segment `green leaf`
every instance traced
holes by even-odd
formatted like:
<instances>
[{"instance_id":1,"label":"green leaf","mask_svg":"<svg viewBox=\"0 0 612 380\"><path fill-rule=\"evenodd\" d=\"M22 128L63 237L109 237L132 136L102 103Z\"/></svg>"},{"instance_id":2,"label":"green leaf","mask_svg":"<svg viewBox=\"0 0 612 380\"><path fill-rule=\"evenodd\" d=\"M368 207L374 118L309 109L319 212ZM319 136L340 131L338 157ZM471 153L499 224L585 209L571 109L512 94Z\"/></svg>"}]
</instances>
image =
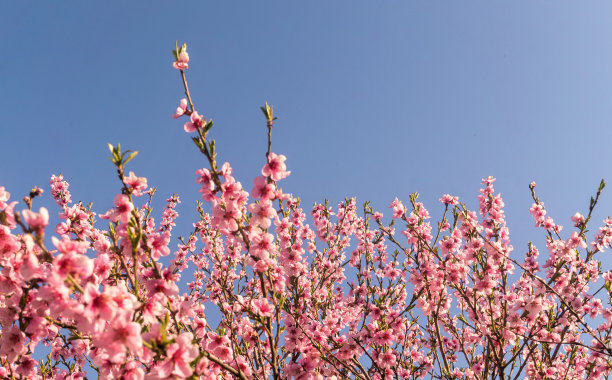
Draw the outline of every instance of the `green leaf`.
<instances>
[{"instance_id":1,"label":"green leaf","mask_svg":"<svg viewBox=\"0 0 612 380\"><path fill-rule=\"evenodd\" d=\"M175 41L175 49L171 51L173 55L176 62L178 60L179 52L178 44L176 40Z\"/></svg>"},{"instance_id":2,"label":"green leaf","mask_svg":"<svg viewBox=\"0 0 612 380\"><path fill-rule=\"evenodd\" d=\"M204 148L203 144L202 144L200 139L198 135L197 137L192 137L193 142L195 143L197 147L201 150Z\"/></svg>"},{"instance_id":3,"label":"green leaf","mask_svg":"<svg viewBox=\"0 0 612 380\"><path fill-rule=\"evenodd\" d=\"M125 165L130 161L140 152L137 151L135 151L133 152L127 156L127 157L123 162L124 166Z\"/></svg>"},{"instance_id":4,"label":"green leaf","mask_svg":"<svg viewBox=\"0 0 612 380\"><path fill-rule=\"evenodd\" d=\"M207 134L210 129L211 129L213 125L213 121L211 118L206 124L204 128L204 134Z\"/></svg>"},{"instance_id":5,"label":"green leaf","mask_svg":"<svg viewBox=\"0 0 612 380\"><path fill-rule=\"evenodd\" d=\"M215 149L215 140L211 140L209 143L209 149L211 157L215 157L216 156Z\"/></svg>"},{"instance_id":6,"label":"green leaf","mask_svg":"<svg viewBox=\"0 0 612 380\"><path fill-rule=\"evenodd\" d=\"M119 161L120 163L120 158L118 154L117 153L117 148L112 145L113 144L107 143L110 153L111 151L112 156L108 158L116 165Z\"/></svg>"}]
</instances>

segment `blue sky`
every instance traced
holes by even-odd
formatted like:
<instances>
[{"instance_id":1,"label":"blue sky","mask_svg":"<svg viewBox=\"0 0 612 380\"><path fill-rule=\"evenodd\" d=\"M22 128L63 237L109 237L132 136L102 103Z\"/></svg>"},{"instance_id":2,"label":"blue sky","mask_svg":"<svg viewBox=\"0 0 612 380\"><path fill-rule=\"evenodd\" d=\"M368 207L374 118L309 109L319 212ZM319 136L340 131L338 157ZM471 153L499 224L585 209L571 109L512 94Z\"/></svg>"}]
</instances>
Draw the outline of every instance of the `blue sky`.
<instances>
[{"instance_id":1,"label":"blue sky","mask_svg":"<svg viewBox=\"0 0 612 380\"><path fill-rule=\"evenodd\" d=\"M186 234L195 218L194 203L198 198L194 171L206 164L182 128L183 122L169 118L183 93L178 72L171 68L171 51L175 40L187 42L191 59L188 76L197 110L216 121L213 131L221 161L231 161L237 177L248 189L263 165L266 146L265 123L258 106L270 101L279 117L274 132L273 152L286 155L292 175L280 186L302 198L304 207L328 197L334 205L346 196L356 196L359 202L370 200L376 209L384 211L396 195L407 203L409 194L416 191L435 216L443 209L437 201L443 193L451 193L475 208L481 177L497 176L496 189L503 195L514 248L524 253L528 239L543 242L528 212L531 203L528 185L533 180L552 217L569 229L574 211L584 212L601 178L612 180L612 150L612 4L598 1L581 4L570 2L439 2L409 1L367 2L340 1L326 2L172 2L150 1L146 2L6 2L0 5L0 40L3 52L0 62L0 182L19 200L36 184L48 191L40 204L56 211L49 199L48 178L62 172L71 185L74 201L94 202L94 211L106 212L120 187L108 157L106 142L141 151L128 167L158 188L158 213L169 195L176 192L182 198L177 233ZM612 214L612 197L605 192L593 222Z\"/></svg>"}]
</instances>

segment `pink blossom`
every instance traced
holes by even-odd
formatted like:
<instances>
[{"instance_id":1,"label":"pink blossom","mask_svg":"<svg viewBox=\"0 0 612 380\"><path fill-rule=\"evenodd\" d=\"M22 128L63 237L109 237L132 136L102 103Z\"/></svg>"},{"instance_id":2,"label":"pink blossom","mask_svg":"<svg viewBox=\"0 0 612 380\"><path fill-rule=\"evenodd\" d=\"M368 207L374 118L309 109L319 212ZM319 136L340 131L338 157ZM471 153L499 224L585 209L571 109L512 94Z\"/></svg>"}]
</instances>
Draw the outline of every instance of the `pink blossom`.
<instances>
[{"instance_id":1,"label":"pink blossom","mask_svg":"<svg viewBox=\"0 0 612 380\"><path fill-rule=\"evenodd\" d=\"M240 210L234 202L229 203L223 206L223 204L215 205L213 209L213 222L216 227L221 231L227 233L232 232L238 230L238 225L236 220L240 219L242 215Z\"/></svg>"},{"instance_id":2,"label":"pink blossom","mask_svg":"<svg viewBox=\"0 0 612 380\"><path fill-rule=\"evenodd\" d=\"M172 375L178 376L182 378L186 378L192 375L193 369L190 364L198 355L198 350L192 343L193 337L191 333L183 333L175 338L175 342L170 344L166 349L166 358L157 369L159 377L168 377Z\"/></svg>"},{"instance_id":3,"label":"pink blossom","mask_svg":"<svg viewBox=\"0 0 612 380\"><path fill-rule=\"evenodd\" d=\"M440 202L441 202L447 205L458 205L458 197L456 196L452 196L448 194L444 194L440 200Z\"/></svg>"},{"instance_id":4,"label":"pink blossom","mask_svg":"<svg viewBox=\"0 0 612 380\"><path fill-rule=\"evenodd\" d=\"M254 179L254 186L251 193L254 198L258 198L267 199L271 200L275 198L275 187L273 183L266 183L266 177L259 176Z\"/></svg>"},{"instance_id":5,"label":"pink blossom","mask_svg":"<svg viewBox=\"0 0 612 380\"><path fill-rule=\"evenodd\" d=\"M272 305L270 305L267 299L258 299L253 301L253 308L255 312L256 313L260 316L263 317L272 317L274 313L274 309Z\"/></svg>"},{"instance_id":6,"label":"pink blossom","mask_svg":"<svg viewBox=\"0 0 612 380\"><path fill-rule=\"evenodd\" d=\"M20 331L17 326L9 326L11 327L2 330L2 334L0 337L0 355L6 355L9 362L14 362L18 355L25 354L27 350L27 346L25 345L26 337L24 333Z\"/></svg>"},{"instance_id":7,"label":"pink blossom","mask_svg":"<svg viewBox=\"0 0 612 380\"><path fill-rule=\"evenodd\" d=\"M170 254L170 250L168 247L170 240L170 234L168 233L158 234L160 233L156 233L148 236L147 242L147 246L151 249L151 255L156 261L162 256L166 256Z\"/></svg>"},{"instance_id":8,"label":"pink blossom","mask_svg":"<svg viewBox=\"0 0 612 380\"><path fill-rule=\"evenodd\" d=\"M256 226L266 229L271 226L272 220L277 214L275 209L270 201L263 201L259 203L253 203L248 206L248 209L253 215L251 219L251 223Z\"/></svg>"},{"instance_id":9,"label":"pink blossom","mask_svg":"<svg viewBox=\"0 0 612 380\"><path fill-rule=\"evenodd\" d=\"M262 169L262 175L266 177L270 177L274 181L278 181L287 177L288 177L291 172L286 170L286 166L285 162L286 158L284 155L277 155L271 152L268 157L268 162Z\"/></svg>"},{"instance_id":10,"label":"pink blossom","mask_svg":"<svg viewBox=\"0 0 612 380\"><path fill-rule=\"evenodd\" d=\"M251 248L251 253L253 256L263 260L267 259L275 250L274 243L274 236L269 233L261 233L254 231L251 235L251 239L252 243Z\"/></svg>"},{"instance_id":11,"label":"pink blossom","mask_svg":"<svg viewBox=\"0 0 612 380\"><path fill-rule=\"evenodd\" d=\"M36 277L40 277L40 263L38 259L34 254L29 253L24 256L22 264L20 268L20 272L24 279L24 280L28 281Z\"/></svg>"},{"instance_id":12,"label":"pink blossom","mask_svg":"<svg viewBox=\"0 0 612 380\"><path fill-rule=\"evenodd\" d=\"M51 237L52 242L59 251L61 253L66 253L85 254L89 247L89 243L86 241L80 241L65 239L60 240L55 237Z\"/></svg>"},{"instance_id":13,"label":"pink blossom","mask_svg":"<svg viewBox=\"0 0 612 380\"><path fill-rule=\"evenodd\" d=\"M16 369L16 373L20 374L26 378L32 378L35 374L37 369L38 361L34 360L29 356L22 356Z\"/></svg>"},{"instance_id":14,"label":"pink blossom","mask_svg":"<svg viewBox=\"0 0 612 380\"><path fill-rule=\"evenodd\" d=\"M134 210L134 206L127 195L123 194L117 194L114 199L115 208L109 215L110 219L114 222L120 221L125 224L128 222L131 217L131 211Z\"/></svg>"},{"instance_id":15,"label":"pink blossom","mask_svg":"<svg viewBox=\"0 0 612 380\"><path fill-rule=\"evenodd\" d=\"M184 98L180 100L180 103L178 107L176 108L175 112L172 116L175 120L185 114L187 107L187 100L188 99Z\"/></svg>"},{"instance_id":16,"label":"pink blossom","mask_svg":"<svg viewBox=\"0 0 612 380\"><path fill-rule=\"evenodd\" d=\"M379 359L380 363L383 368L389 368L393 367L396 363L396 355L390 350L388 350L380 355L379 354Z\"/></svg>"},{"instance_id":17,"label":"pink blossom","mask_svg":"<svg viewBox=\"0 0 612 380\"><path fill-rule=\"evenodd\" d=\"M397 196L392 202L390 206L388 207L393 209L393 218L396 219L401 217L406 213L406 209L402 202L398 200Z\"/></svg>"},{"instance_id":18,"label":"pink blossom","mask_svg":"<svg viewBox=\"0 0 612 380\"><path fill-rule=\"evenodd\" d=\"M142 348L142 339L140 333L140 325L135 322L130 322L123 318L115 318L99 337L97 344L101 347L105 349L109 356L109 359L113 362L118 362L125 359L126 349L134 354L138 354Z\"/></svg>"},{"instance_id":19,"label":"pink blossom","mask_svg":"<svg viewBox=\"0 0 612 380\"><path fill-rule=\"evenodd\" d=\"M6 191L4 186L0 186L0 211L4 210L7 206L7 203L10 197L10 193Z\"/></svg>"},{"instance_id":20,"label":"pink blossom","mask_svg":"<svg viewBox=\"0 0 612 380\"><path fill-rule=\"evenodd\" d=\"M585 219L583 215L579 213L575 213L571 218L571 219L575 224L574 226L578 227L580 224L584 223Z\"/></svg>"},{"instance_id":21,"label":"pink blossom","mask_svg":"<svg viewBox=\"0 0 612 380\"><path fill-rule=\"evenodd\" d=\"M189 60L189 56L186 50L186 44L184 44L179 48L177 52L178 58L173 63L173 67L176 69L181 70L185 70L189 68L188 64Z\"/></svg>"},{"instance_id":22,"label":"pink blossom","mask_svg":"<svg viewBox=\"0 0 612 380\"><path fill-rule=\"evenodd\" d=\"M184 128L185 132L189 133L194 132L198 129L204 127L206 121L199 115L197 111L195 111L191 114L190 119L190 121L189 121L184 124Z\"/></svg>"},{"instance_id":23,"label":"pink blossom","mask_svg":"<svg viewBox=\"0 0 612 380\"><path fill-rule=\"evenodd\" d=\"M118 305L114 301L111 295L99 292L97 288L92 284L90 283L86 285L85 292L83 299L86 305L85 310L86 316L90 321L94 321L97 318L101 318L106 321L110 321L115 317Z\"/></svg>"},{"instance_id":24,"label":"pink blossom","mask_svg":"<svg viewBox=\"0 0 612 380\"><path fill-rule=\"evenodd\" d=\"M142 190L144 190L148 187L147 183L147 179L144 177L136 177L135 172L130 171L129 175L122 181L132 189L132 193L136 196L140 196Z\"/></svg>"},{"instance_id":25,"label":"pink blossom","mask_svg":"<svg viewBox=\"0 0 612 380\"><path fill-rule=\"evenodd\" d=\"M49 219L49 215L47 209L42 206L39 210L39 214L27 209L22 211L22 214L25 222L34 230L40 232L48 225Z\"/></svg>"},{"instance_id":26,"label":"pink blossom","mask_svg":"<svg viewBox=\"0 0 612 380\"><path fill-rule=\"evenodd\" d=\"M88 278L93 272L93 266L94 268L93 260L86 256L72 252L59 254L54 261L54 265L53 269L59 276L63 278L70 274L79 278Z\"/></svg>"}]
</instances>

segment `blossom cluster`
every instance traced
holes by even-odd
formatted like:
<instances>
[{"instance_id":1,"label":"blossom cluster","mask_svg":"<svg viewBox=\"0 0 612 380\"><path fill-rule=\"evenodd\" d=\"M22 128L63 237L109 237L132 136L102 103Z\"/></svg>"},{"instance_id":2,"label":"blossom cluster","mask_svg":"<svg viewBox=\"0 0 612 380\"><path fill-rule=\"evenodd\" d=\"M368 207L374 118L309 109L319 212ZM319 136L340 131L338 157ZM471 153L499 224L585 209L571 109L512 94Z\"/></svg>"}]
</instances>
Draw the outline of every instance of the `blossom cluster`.
<instances>
[{"instance_id":1,"label":"blossom cluster","mask_svg":"<svg viewBox=\"0 0 612 380\"><path fill-rule=\"evenodd\" d=\"M217 165L214 141L208 136L213 123L199 114L192 103L185 76L189 60L185 45L175 47L173 67L180 72L187 98L181 100L173 118L187 118L184 128L209 164L195 172L202 200L193 230L173 251L171 244L179 200L176 194L167 199L159 224L152 215L154 192L145 178L123 170L136 153L109 146L121 184L111 209L98 215L87 205L72 202L69 186L61 175L50 177L51 194L59 208L59 221L49 239L49 210L33 207L34 199L43 193L37 187L24 199L25 208L0 186L0 377L14 379L82 379L95 373L101 379L343 379L586 379L606 378L612 367L612 314L611 299L612 273L602 268L600 256L612 243L612 219L606 219L589 241L587 227L604 185L603 181L585 216L577 212L572 218L573 230L563 238L561 226L548 216L543 203L535 196L535 182L530 185L534 202L529 211L545 236L545 255L531 242L522 255L515 252L505 220L503 199L494 189L494 177L483 179L476 212L468 209L456 196L444 195L440 199L443 217L433 224L428 210L414 193L406 204L396 198L391 203L388 221L367 203L360 208L353 197L332 208L326 201L305 212L297 198L281 189L278 183L290 175L285 156L272 152L270 138L275 119L271 105L263 107L269 138L264 162L249 191L235 178L230 163ZM221 319L217 326L211 326L209 309L218 309ZM43 359L35 352L42 345L51 352ZM178 285L187 276L187 286Z\"/></svg>"}]
</instances>

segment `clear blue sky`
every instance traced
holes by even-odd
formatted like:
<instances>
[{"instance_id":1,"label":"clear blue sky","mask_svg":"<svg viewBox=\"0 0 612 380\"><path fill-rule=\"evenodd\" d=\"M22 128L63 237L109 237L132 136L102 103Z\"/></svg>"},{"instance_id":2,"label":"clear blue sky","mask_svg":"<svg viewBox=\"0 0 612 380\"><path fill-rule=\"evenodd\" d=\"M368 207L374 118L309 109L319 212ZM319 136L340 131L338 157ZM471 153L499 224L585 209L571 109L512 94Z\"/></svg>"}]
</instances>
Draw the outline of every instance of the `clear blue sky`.
<instances>
[{"instance_id":1,"label":"clear blue sky","mask_svg":"<svg viewBox=\"0 0 612 380\"><path fill-rule=\"evenodd\" d=\"M0 4L0 150L0 182L19 200L36 184L46 189L46 205L53 210L47 183L51 174L62 172L70 183L74 200L93 201L96 212L106 212L120 187L108 157L107 141L141 151L129 168L158 188L158 201L176 192L181 198L178 232L185 234L194 220L193 204L198 197L194 171L206 165L178 121L169 118L183 94L178 72L171 68L173 41L187 42L191 59L188 75L197 110L216 121L212 134L217 141L220 161L231 161L237 178L249 189L265 160L265 123L258 107L269 101L279 117L274 132L273 152L285 154L292 175L280 184L286 190L302 197L306 207L327 197L335 204L346 196L357 196L359 201L371 200L376 209L385 211L395 195L407 202L409 193L417 191L435 215L439 209L438 198L445 193L455 194L474 208L481 177L497 176L496 189L502 193L515 249L523 253L527 239L540 239L527 210L531 204L528 183L537 180L539 193L557 222L571 228L570 216L577 211L585 212L591 195L602 177L612 182L612 6L610 2L518 1L513 2L339 1L291 2L283 1L247 2L11 2ZM602 200L595 222L612 213L612 185Z\"/></svg>"}]
</instances>

